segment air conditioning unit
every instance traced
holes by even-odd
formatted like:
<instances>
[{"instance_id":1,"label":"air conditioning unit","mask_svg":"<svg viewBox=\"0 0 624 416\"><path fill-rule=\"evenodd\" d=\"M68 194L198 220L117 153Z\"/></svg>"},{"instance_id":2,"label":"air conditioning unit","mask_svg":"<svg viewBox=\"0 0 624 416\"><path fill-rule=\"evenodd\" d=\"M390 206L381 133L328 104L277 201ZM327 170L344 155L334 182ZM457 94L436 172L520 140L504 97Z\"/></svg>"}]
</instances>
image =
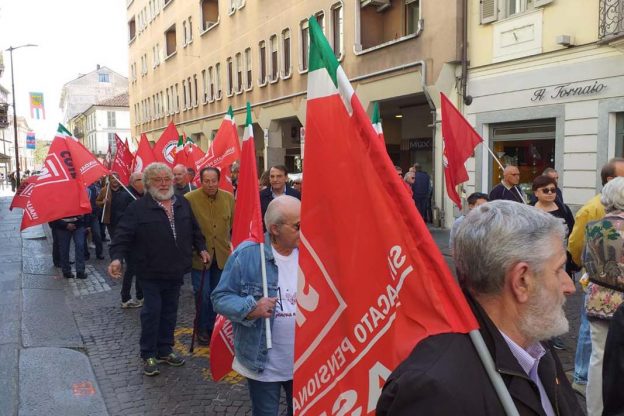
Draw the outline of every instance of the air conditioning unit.
<instances>
[{"instance_id":1,"label":"air conditioning unit","mask_svg":"<svg viewBox=\"0 0 624 416\"><path fill-rule=\"evenodd\" d=\"M365 7L371 5L369 6L377 7L377 12L380 12L391 6L390 0L361 0L361 7Z\"/></svg>"}]
</instances>

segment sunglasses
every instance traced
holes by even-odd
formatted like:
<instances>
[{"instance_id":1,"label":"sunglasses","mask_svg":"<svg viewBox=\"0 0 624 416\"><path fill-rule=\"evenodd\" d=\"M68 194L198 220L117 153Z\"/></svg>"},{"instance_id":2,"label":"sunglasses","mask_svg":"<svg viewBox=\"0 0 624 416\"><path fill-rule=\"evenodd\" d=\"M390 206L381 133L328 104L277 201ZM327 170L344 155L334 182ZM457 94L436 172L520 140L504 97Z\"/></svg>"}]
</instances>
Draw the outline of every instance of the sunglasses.
<instances>
[{"instance_id":1,"label":"sunglasses","mask_svg":"<svg viewBox=\"0 0 624 416\"><path fill-rule=\"evenodd\" d=\"M556 188L552 187L553 188L544 188L540 190L545 194L555 194L556 192Z\"/></svg>"}]
</instances>

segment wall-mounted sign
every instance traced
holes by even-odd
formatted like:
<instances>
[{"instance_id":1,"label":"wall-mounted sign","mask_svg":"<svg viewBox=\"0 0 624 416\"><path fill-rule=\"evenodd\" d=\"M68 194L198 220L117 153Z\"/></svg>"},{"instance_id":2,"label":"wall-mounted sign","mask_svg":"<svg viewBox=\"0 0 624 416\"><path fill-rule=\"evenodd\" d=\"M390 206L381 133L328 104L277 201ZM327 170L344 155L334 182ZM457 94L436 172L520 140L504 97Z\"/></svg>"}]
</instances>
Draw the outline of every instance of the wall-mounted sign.
<instances>
[{"instance_id":1,"label":"wall-mounted sign","mask_svg":"<svg viewBox=\"0 0 624 416\"><path fill-rule=\"evenodd\" d=\"M36 147L36 142L35 133L33 132L28 132L26 138L26 149L35 149Z\"/></svg>"},{"instance_id":2,"label":"wall-mounted sign","mask_svg":"<svg viewBox=\"0 0 624 416\"><path fill-rule=\"evenodd\" d=\"M415 139L410 139L409 142L409 149L413 151L426 150L431 150L432 148L432 139L430 138L419 138Z\"/></svg>"},{"instance_id":3,"label":"wall-mounted sign","mask_svg":"<svg viewBox=\"0 0 624 416\"><path fill-rule=\"evenodd\" d=\"M594 80L594 84L587 84L577 85L570 83L558 85L554 87L544 88L537 89L533 91L533 95L531 99L532 102L540 102L547 98L556 99L577 96L584 96L598 94L606 90L607 85Z\"/></svg>"}]
</instances>

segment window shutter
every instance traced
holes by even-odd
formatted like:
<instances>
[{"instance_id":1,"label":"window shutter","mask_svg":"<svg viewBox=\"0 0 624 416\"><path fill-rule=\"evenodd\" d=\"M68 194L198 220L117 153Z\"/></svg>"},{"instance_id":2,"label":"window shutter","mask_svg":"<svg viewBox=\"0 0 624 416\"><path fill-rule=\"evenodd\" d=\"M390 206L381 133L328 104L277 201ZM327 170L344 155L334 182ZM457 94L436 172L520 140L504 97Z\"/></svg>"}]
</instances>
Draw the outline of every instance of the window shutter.
<instances>
[{"instance_id":1,"label":"window shutter","mask_svg":"<svg viewBox=\"0 0 624 416\"><path fill-rule=\"evenodd\" d=\"M497 0L481 0L480 3L481 20L481 24L489 23L497 20L497 14L498 10L497 5Z\"/></svg>"},{"instance_id":2,"label":"window shutter","mask_svg":"<svg viewBox=\"0 0 624 416\"><path fill-rule=\"evenodd\" d=\"M546 5L550 3L552 3L553 0L534 0L534 7L541 7Z\"/></svg>"}]
</instances>

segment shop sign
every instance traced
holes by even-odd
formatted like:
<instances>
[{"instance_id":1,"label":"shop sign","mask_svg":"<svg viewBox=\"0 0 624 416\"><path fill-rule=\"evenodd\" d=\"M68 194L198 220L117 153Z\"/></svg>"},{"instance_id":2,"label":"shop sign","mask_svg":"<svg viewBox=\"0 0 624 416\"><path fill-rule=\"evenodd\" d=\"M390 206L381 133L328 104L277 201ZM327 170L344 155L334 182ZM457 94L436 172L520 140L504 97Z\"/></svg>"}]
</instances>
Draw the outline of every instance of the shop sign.
<instances>
[{"instance_id":1,"label":"shop sign","mask_svg":"<svg viewBox=\"0 0 624 416\"><path fill-rule=\"evenodd\" d=\"M420 138L416 139L410 139L409 142L409 149L415 151L432 149L432 139L430 138Z\"/></svg>"},{"instance_id":2,"label":"shop sign","mask_svg":"<svg viewBox=\"0 0 624 416\"><path fill-rule=\"evenodd\" d=\"M563 84L550 88L544 88L533 90L533 96L531 99L532 102L539 102L547 98L556 99L577 96L584 96L601 93L603 91L607 88L607 84L600 83L595 80L593 84L587 84L576 86L571 83Z\"/></svg>"}]
</instances>

